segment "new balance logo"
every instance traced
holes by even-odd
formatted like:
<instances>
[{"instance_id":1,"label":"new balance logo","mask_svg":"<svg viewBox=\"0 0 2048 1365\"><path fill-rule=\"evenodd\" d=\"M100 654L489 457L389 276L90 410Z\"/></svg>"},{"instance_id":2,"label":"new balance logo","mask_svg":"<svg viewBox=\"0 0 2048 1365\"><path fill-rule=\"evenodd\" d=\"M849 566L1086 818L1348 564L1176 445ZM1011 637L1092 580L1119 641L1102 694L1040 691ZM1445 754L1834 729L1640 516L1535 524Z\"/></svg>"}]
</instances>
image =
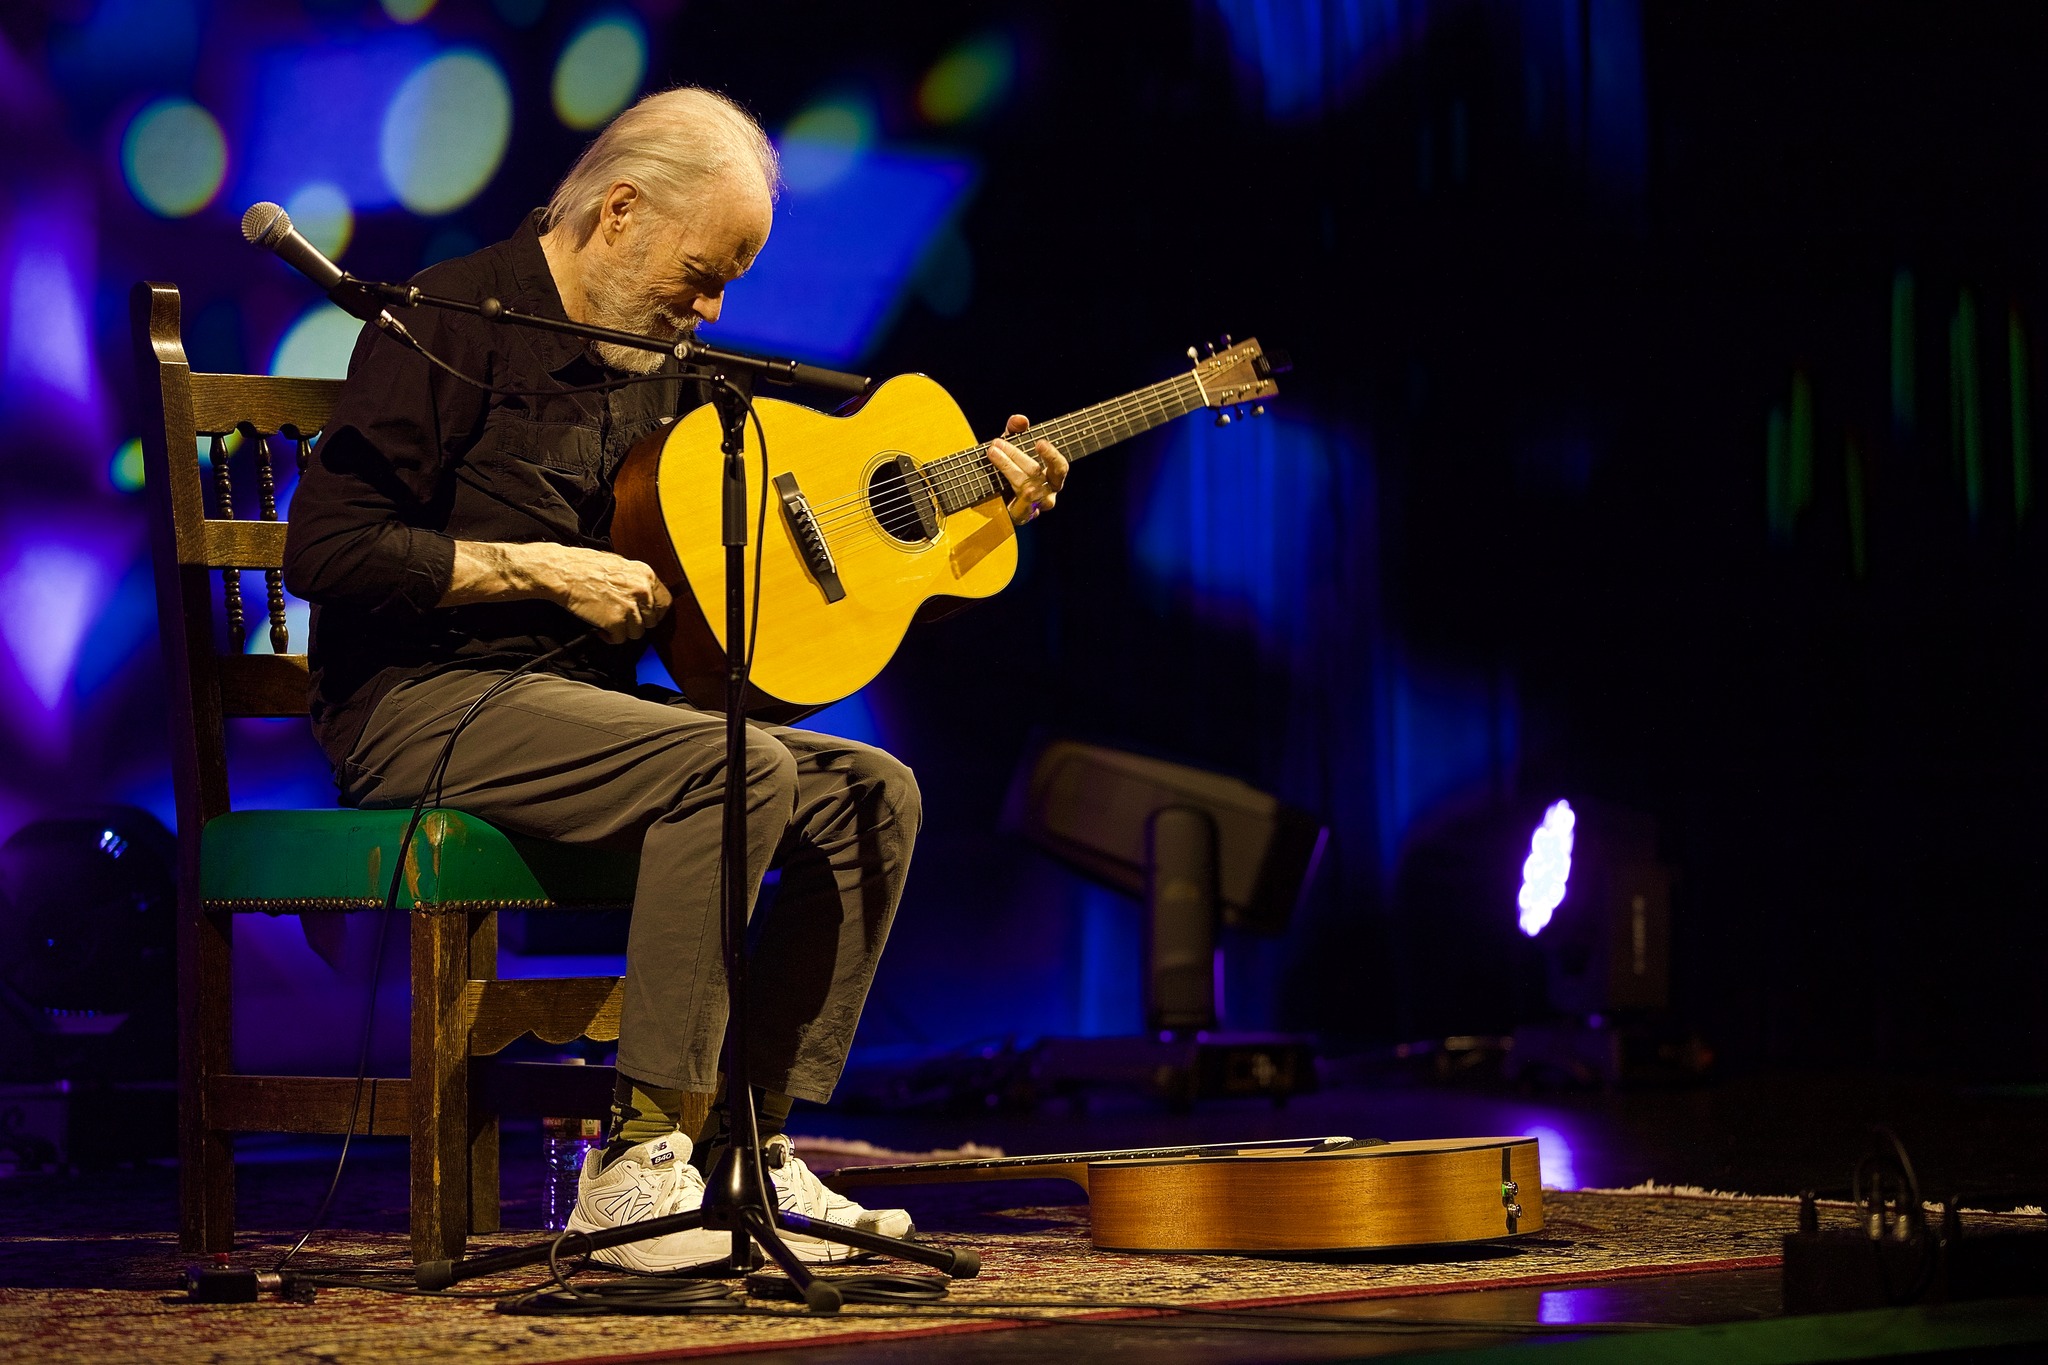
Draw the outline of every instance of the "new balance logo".
<instances>
[{"instance_id":1,"label":"new balance logo","mask_svg":"<svg viewBox=\"0 0 2048 1365\"><path fill-rule=\"evenodd\" d=\"M654 1213L655 1199L644 1190L634 1189L599 1197L595 1202L599 1213L613 1226L645 1220Z\"/></svg>"}]
</instances>

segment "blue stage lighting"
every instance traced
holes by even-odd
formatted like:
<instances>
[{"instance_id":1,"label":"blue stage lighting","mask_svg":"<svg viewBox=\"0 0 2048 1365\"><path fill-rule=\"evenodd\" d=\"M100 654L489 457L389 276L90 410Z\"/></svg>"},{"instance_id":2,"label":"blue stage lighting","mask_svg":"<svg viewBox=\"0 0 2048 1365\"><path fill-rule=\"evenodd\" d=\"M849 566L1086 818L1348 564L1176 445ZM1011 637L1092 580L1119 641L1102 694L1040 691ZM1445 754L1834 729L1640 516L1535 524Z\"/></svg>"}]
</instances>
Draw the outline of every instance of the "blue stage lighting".
<instances>
[{"instance_id":1,"label":"blue stage lighting","mask_svg":"<svg viewBox=\"0 0 2048 1365\"><path fill-rule=\"evenodd\" d=\"M157 605L152 567L147 553L135 554L90 625L73 666L71 687L76 698L88 703L125 672L131 663L146 658L153 662L158 635ZM144 674L151 689L161 689L161 672Z\"/></svg>"},{"instance_id":2,"label":"blue stage lighting","mask_svg":"<svg viewBox=\"0 0 2048 1365\"><path fill-rule=\"evenodd\" d=\"M249 87L253 102L246 137L238 140L243 164L235 185L238 204L265 198L283 204L309 184L331 184L359 213L392 205L395 193L382 171L378 131L407 79L429 64L437 49L430 33L406 27L370 36L260 52L253 65L265 78ZM306 91L320 91L319 99L306 99Z\"/></svg>"},{"instance_id":3,"label":"blue stage lighting","mask_svg":"<svg viewBox=\"0 0 2048 1365\"><path fill-rule=\"evenodd\" d=\"M1560 800L1547 809L1531 840L1531 850L1523 866L1523 882L1517 899L1519 925L1525 935L1534 937L1549 924L1554 912L1565 896L1570 873L1576 817L1568 801Z\"/></svg>"},{"instance_id":4,"label":"blue stage lighting","mask_svg":"<svg viewBox=\"0 0 2048 1365\"><path fill-rule=\"evenodd\" d=\"M142 92L188 89L201 51L201 0L100 0L96 5L66 4L50 12L75 14L90 10L90 17L76 24L53 24L48 39L48 67L54 84L72 102L118 101Z\"/></svg>"},{"instance_id":5,"label":"blue stage lighting","mask_svg":"<svg viewBox=\"0 0 2048 1365\"><path fill-rule=\"evenodd\" d=\"M1316 116L1356 93L1375 75L1410 48L1422 32L1429 7L1426 0L1213 0L1239 61L1256 72L1268 115L1279 120Z\"/></svg>"},{"instance_id":6,"label":"blue stage lighting","mask_svg":"<svg viewBox=\"0 0 2048 1365\"><path fill-rule=\"evenodd\" d=\"M974 182L974 166L962 157L872 149L851 159L837 180L801 190L794 182L776 212L772 235L754 270L729 290L725 313L705 335L716 343L796 355L809 360L841 364L858 363L878 343L932 240L948 229Z\"/></svg>"},{"instance_id":7,"label":"blue stage lighting","mask_svg":"<svg viewBox=\"0 0 2048 1365\"><path fill-rule=\"evenodd\" d=\"M23 695L11 708L26 724L24 728L61 743L63 735L50 733L42 720L63 709L77 661L92 623L116 583L100 536L39 533L20 528L7 538L14 550L0 576L0 637L11 654ZM33 702L33 707L19 706L20 701Z\"/></svg>"},{"instance_id":8,"label":"blue stage lighting","mask_svg":"<svg viewBox=\"0 0 2048 1365\"><path fill-rule=\"evenodd\" d=\"M1137 559L1150 578L1214 624L1248 629L1268 645L1290 638L1311 606L1318 526L1329 519L1331 470L1354 456L1334 434L1290 419L1271 417L1222 429L1196 419L1175 426L1169 448L1154 464L1151 487L1132 501L1139 511L1132 533Z\"/></svg>"},{"instance_id":9,"label":"blue stage lighting","mask_svg":"<svg viewBox=\"0 0 2048 1365\"><path fill-rule=\"evenodd\" d=\"M5 264L5 365L0 367L0 400L9 408L36 405L54 398L74 428L96 425L95 376L88 320L88 293L93 254L89 215L82 226L74 215L82 206L69 196L55 196L32 206L24 205L14 221Z\"/></svg>"},{"instance_id":10,"label":"blue stage lighting","mask_svg":"<svg viewBox=\"0 0 2048 1365\"><path fill-rule=\"evenodd\" d=\"M887 747L868 693L864 690L816 712L799 723L805 729L880 747Z\"/></svg>"}]
</instances>

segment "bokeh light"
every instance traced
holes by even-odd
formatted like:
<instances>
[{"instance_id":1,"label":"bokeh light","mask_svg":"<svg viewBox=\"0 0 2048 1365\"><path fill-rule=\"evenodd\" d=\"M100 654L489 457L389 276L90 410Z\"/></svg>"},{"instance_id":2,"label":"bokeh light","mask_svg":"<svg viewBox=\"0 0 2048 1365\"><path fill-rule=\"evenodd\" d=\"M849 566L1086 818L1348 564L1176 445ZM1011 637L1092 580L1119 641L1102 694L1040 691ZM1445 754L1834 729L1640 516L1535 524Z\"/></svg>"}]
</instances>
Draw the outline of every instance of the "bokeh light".
<instances>
[{"instance_id":1,"label":"bokeh light","mask_svg":"<svg viewBox=\"0 0 2048 1365\"><path fill-rule=\"evenodd\" d=\"M960 124L983 116L1001 103L1014 85L1016 69L1015 45L1007 34L988 32L959 44L933 65L920 85L917 98L919 112L927 121L940 125Z\"/></svg>"},{"instance_id":2,"label":"bokeh light","mask_svg":"<svg viewBox=\"0 0 2048 1365\"><path fill-rule=\"evenodd\" d=\"M294 226L306 239L331 258L338 258L346 249L352 238L354 219L352 206L346 194L337 186L329 182L317 182L301 188L287 200L285 206Z\"/></svg>"},{"instance_id":3,"label":"bokeh light","mask_svg":"<svg viewBox=\"0 0 2048 1365\"><path fill-rule=\"evenodd\" d=\"M391 19L400 24L413 24L424 18L435 6L436 0L381 0L382 8Z\"/></svg>"},{"instance_id":4,"label":"bokeh light","mask_svg":"<svg viewBox=\"0 0 2048 1365\"><path fill-rule=\"evenodd\" d=\"M206 109L188 99L173 98L152 102L135 116L122 140L121 159L126 182L138 201L162 218L188 217L204 208L219 191L226 169L226 143L218 123Z\"/></svg>"},{"instance_id":5,"label":"bokeh light","mask_svg":"<svg viewBox=\"0 0 2048 1365\"><path fill-rule=\"evenodd\" d=\"M0 576L0 633L28 690L45 711L55 712L65 699L74 665L87 628L113 582L110 570L93 548L58 538L25 537L16 541L12 561Z\"/></svg>"},{"instance_id":6,"label":"bokeh light","mask_svg":"<svg viewBox=\"0 0 2048 1365\"><path fill-rule=\"evenodd\" d=\"M469 202L492 179L503 159L511 126L511 93L502 72L488 56L472 51L454 51L433 59L406 78L385 114L380 139L380 162L387 181L403 206L425 216L447 213Z\"/></svg>"},{"instance_id":7,"label":"bokeh light","mask_svg":"<svg viewBox=\"0 0 2048 1365\"><path fill-rule=\"evenodd\" d=\"M734 290L716 328L721 342L831 363L857 363L880 340L935 237L948 230L975 181L975 167L965 159L895 149L849 150L842 170L828 185L817 186L808 175L820 169L816 161L796 159L805 173L803 189L794 182L776 213L773 238L742 286ZM784 151L804 145L802 141L787 141Z\"/></svg>"},{"instance_id":8,"label":"bokeh light","mask_svg":"<svg viewBox=\"0 0 2048 1365\"><path fill-rule=\"evenodd\" d=\"M346 378L349 358L364 324L334 305L323 301L307 311L289 328L279 343L270 367L271 375L316 378Z\"/></svg>"},{"instance_id":9,"label":"bokeh light","mask_svg":"<svg viewBox=\"0 0 2048 1365\"><path fill-rule=\"evenodd\" d=\"M876 139L876 116L871 102L859 95L840 95L817 100L794 116L785 127L779 143L785 184L791 191L800 194L830 188L850 174Z\"/></svg>"},{"instance_id":10,"label":"bokeh light","mask_svg":"<svg viewBox=\"0 0 2048 1365\"><path fill-rule=\"evenodd\" d=\"M1525 934L1534 938L1550 922L1554 912L1565 896L1570 875L1576 817L1568 801L1559 800L1546 810L1541 823L1532 836L1531 851L1524 863L1522 888L1518 894L1518 923Z\"/></svg>"},{"instance_id":11,"label":"bokeh light","mask_svg":"<svg viewBox=\"0 0 2048 1365\"><path fill-rule=\"evenodd\" d=\"M138 492L144 485L144 461L142 444L139 438L131 438L116 450L109 467L109 479L114 487L124 492Z\"/></svg>"},{"instance_id":12,"label":"bokeh light","mask_svg":"<svg viewBox=\"0 0 2048 1365\"><path fill-rule=\"evenodd\" d=\"M646 71L648 55L647 37L639 21L629 14L615 13L591 21L566 45L555 68L552 87L553 108L559 120L577 130L595 130L620 111L639 90Z\"/></svg>"}]
</instances>

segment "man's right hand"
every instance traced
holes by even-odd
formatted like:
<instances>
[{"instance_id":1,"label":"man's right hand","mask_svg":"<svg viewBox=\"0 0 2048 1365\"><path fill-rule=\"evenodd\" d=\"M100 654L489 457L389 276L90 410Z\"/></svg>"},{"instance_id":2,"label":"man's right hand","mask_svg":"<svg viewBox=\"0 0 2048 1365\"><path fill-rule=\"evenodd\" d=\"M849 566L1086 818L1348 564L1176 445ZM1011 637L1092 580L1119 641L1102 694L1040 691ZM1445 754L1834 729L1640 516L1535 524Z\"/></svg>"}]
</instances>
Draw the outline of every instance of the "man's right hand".
<instances>
[{"instance_id":1,"label":"man's right hand","mask_svg":"<svg viewBox=\"0 0 2048 1365\"><path fill-rule=\"evenodd\" d=\"M444 607L484 602L541 598L553 601L600 630L611 644L643 636L669 608L672 597L649 565L613 553L546 542L499 544L457 541L451 585L439 604Z\"/></svg>"}]
</instances>

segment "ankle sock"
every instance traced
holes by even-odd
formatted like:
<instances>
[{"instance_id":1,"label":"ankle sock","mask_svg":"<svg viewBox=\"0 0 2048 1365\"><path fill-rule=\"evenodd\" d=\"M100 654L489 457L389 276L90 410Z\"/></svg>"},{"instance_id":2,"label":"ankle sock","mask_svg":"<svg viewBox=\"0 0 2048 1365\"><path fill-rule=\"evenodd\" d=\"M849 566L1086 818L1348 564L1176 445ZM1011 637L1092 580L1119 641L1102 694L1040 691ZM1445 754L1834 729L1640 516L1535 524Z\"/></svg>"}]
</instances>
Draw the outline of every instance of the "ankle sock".
<instances>
[{"instance_id":1,"label":"ankle sock","mask_svg":"<svg viewBox=\"0 0 2048 1365\"><path fill-rule=\"evenodd\" d=\"M724 1085L722 1079L718 1092L712 1099L706 1116L697 1131L693 1159L702 1169L709 1170L717 1149L727 1145L730 1120ZM760 1138L765 1139L783 1133L793 1102L792 1096L753 1086Z\"/></svg>"},{"instance_id":2,"label":"ankle sock","mask_svg":"<svg viewBox=\"0 0 2048 1365\"><path fill-rule=\"evenodd\" d=\"M632 1146L667 1136L679 1130L689 1132L702 1127L711 1097L639 1081L620 1071L617 1077L603 1162L607 1165Z\"/></svg>"}]
</instances>

